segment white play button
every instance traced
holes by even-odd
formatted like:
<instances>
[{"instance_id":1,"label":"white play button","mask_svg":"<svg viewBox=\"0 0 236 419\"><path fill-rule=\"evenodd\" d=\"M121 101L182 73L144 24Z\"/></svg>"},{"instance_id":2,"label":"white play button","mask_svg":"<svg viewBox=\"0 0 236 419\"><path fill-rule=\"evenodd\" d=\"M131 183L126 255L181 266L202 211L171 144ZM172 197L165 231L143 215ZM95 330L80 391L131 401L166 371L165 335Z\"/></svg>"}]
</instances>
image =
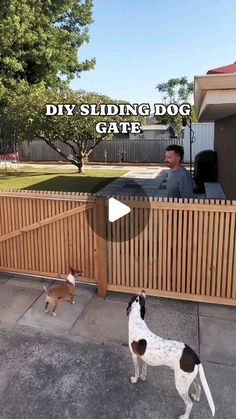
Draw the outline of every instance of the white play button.
<instances>
[{"instance_id":1,"label":"white play button","mask_svg":"<svg viewBox=\"0 0 236 419\"><path fill-rule=\"evenodd\" d=\"M126 215L131 211L130 207L129 207L126 205L113 198L110 198L108 202L108 218L110 222L113 222Z\"/></svg>"}]
</instances>

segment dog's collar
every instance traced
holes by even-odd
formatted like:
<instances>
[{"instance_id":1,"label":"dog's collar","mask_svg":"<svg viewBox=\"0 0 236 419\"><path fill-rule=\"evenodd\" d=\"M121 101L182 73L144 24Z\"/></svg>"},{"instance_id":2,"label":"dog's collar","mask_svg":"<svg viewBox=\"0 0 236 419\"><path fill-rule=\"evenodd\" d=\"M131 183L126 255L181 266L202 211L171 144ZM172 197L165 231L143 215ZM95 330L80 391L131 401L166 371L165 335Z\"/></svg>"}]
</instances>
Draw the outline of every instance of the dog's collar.
<instances>
[{"instance_id":1,"label":"dog's collar","mask_svg":"<svg viewBox=\"0 0 236 419\"><path fill-rule=\"evenodd\" d=\"M70 273L69 274L67 277L67 281L68 281L75 286L75 280L74 276Z\"/></svg>"}]
</instances>

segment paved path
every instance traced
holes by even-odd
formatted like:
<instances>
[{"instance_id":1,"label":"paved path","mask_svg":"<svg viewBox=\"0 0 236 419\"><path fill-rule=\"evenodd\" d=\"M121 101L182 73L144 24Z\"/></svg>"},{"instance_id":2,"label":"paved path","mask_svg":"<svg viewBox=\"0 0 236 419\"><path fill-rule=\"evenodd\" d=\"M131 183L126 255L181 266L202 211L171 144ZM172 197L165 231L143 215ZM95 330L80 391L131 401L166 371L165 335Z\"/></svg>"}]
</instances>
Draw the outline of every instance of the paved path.
<instances>
[{"instance_id":1,"label":"paved path","mask_svg":"<svg viewBox=\"0 0 236 419\"><path fill-rule=\"evenodd\" d=\"M110 292L105 300L96 298L96 288L88 285L77 285L76 305L60 302L57 318L44 313L45 294L42 290L43 285L52 286L52 281L42 282L38 279L1 273L0 278L0 347L1 361L0 365L1 419L30 419L34 418L63 419L173 419L183 412L183 404L176 391L173 379L173 372L165 367L149 368L147 382L135 386L130 384L129 379L133 369L131 358L127 344L127 324L126 307L131 295ZM236 308L148 297L146 319L150 328L163 337L181 340L193 347L200 354L216 406L216 419L233 419L236 415ZM192 419L208 419L212 418L204 393L201 402L194 406Z\"/></svg>"},{"instance_id":2,"label":"paved path","mask_svg":"<svg viewBox=\"0 0 236 419\"><path fill-rule=\"evenodd\" d=\"M120 196L123 195L138 196L138 195L150 197L167 197L167 192L166 187L167 177L169 169L165 166L151 165L123 165L125 166L117 165L98 165L95 164L91 165L86 165L84 170L117 170L121 169L126 171L125 174L103 188L99 192L100 195ZM30 164L24 163L24 166L45 167L45 168L52 167L63 169L71 169L73 165L63 164L49 164L45 163L41 164ZM205 194L195 194L194 198L205 198Z\"/></svg>"}]
</instances>

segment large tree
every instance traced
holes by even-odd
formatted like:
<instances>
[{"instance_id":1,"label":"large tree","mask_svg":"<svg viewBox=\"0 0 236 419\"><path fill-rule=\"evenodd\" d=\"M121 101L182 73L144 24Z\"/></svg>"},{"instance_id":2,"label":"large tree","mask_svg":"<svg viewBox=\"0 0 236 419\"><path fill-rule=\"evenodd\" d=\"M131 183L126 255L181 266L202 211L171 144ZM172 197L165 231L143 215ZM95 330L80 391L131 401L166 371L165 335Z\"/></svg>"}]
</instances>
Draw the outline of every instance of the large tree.
<instances>
[{"instance_id":1,"label":"large tree","mask_svg":"<svg viewBox=\"0 0 236 419\"><path fill-rule=\"evenodd\" d=\"M1 1L0 14L0 104L4 104L13 93L19 94L30 86L42 84L47 87L58 87L66 84L74 77L79 76L82 71L92 69L96 63L94 59L79 62L78 49L84 42L89 41L88 25L92 23L92 14L93 0L87 0L20 0Z\"/></svg>"},{"instance_id":2,"label":"large tree","mask_svg":"<svg viewBox=\"0 0 236 419\"><path fill-rule=\"evenodd\" d=\"M96 104L98 110L100 104L121 103L101 94L81 91L76 92L69 89L54 91L36 88L31 88L27 95L19 95L12 98L3 112L3 117L0 122L0 128L5 137L10 141L19 144L24 141L42 140L59 153L64 159L73 164L78 168L80 174L83 170L83 165L86 160L100 141L112 139L113 134L99 134L96 130L96 124L101 121L108 122L114 121L118 123L128 121L143 120L139 117L101 116L83 116L80 111L81 104ZM73 116L45 116L46 104L60 104L75 104L76 106ZM67 151L65 151L65 147L61 148L60 143L66 144Z\"/></svg>"},{"instance_id":3,"label":"large tree","mask_svg":"<svg viewBox=\"0 0 236 419\"><path fill-rule=\"evenodd\" d=\"M189 82L187 77L184 76L179 78L173 78L164 83L159 83L156 87L161 95L162 102L166 105L173 103L179 105L184 102L189 102L193 93L193 82ZM173 133L174 130L178 136L181 132L182 122L182 117L178 115L176 116L163 115L156 117L157 122L163 124L170 125ZM196 118L193 106L191 115L193 119L195 122Z\"/></svg>"}]
</instances>

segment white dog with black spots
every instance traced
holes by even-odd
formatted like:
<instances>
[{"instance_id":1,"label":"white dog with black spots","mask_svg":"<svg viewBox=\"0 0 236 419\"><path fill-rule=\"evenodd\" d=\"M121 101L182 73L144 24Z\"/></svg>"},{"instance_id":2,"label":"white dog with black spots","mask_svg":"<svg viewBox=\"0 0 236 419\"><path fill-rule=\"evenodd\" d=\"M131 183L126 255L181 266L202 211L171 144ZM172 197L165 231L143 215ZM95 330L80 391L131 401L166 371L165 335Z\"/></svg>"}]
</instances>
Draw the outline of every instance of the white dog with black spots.
<instances>
[{"instance_id":1,"label":"white dog with black spots","mask_svg":"<svg viewBox=\"0 0 236 419\"><path fill-rule=\"evenodd\" d=\"M133 384L137 383L139 378L145 382L147 375L147 365L155 366L159 366L163 365L168 366L174 370L176 388L185 403L186 407L185 413L178 418L180 419L189 419L193 405L193 401L200 401L201 387L196 377L198 373L213 416L215 415L215 408L211 393L206 379L203 367L196 353L187 345L178 341L164 339L154 334L147 326L144 320L145 312L145 291L141 291L141 293L133 297L130 301L127 307L127 315L129 315L129 346L132 356L134 367L134 375L130 379ZM139 372L139 359L143 360L141 374ZM195 389L195 393L189 394L191 383Z\"/></svg>"}]
</instances>

